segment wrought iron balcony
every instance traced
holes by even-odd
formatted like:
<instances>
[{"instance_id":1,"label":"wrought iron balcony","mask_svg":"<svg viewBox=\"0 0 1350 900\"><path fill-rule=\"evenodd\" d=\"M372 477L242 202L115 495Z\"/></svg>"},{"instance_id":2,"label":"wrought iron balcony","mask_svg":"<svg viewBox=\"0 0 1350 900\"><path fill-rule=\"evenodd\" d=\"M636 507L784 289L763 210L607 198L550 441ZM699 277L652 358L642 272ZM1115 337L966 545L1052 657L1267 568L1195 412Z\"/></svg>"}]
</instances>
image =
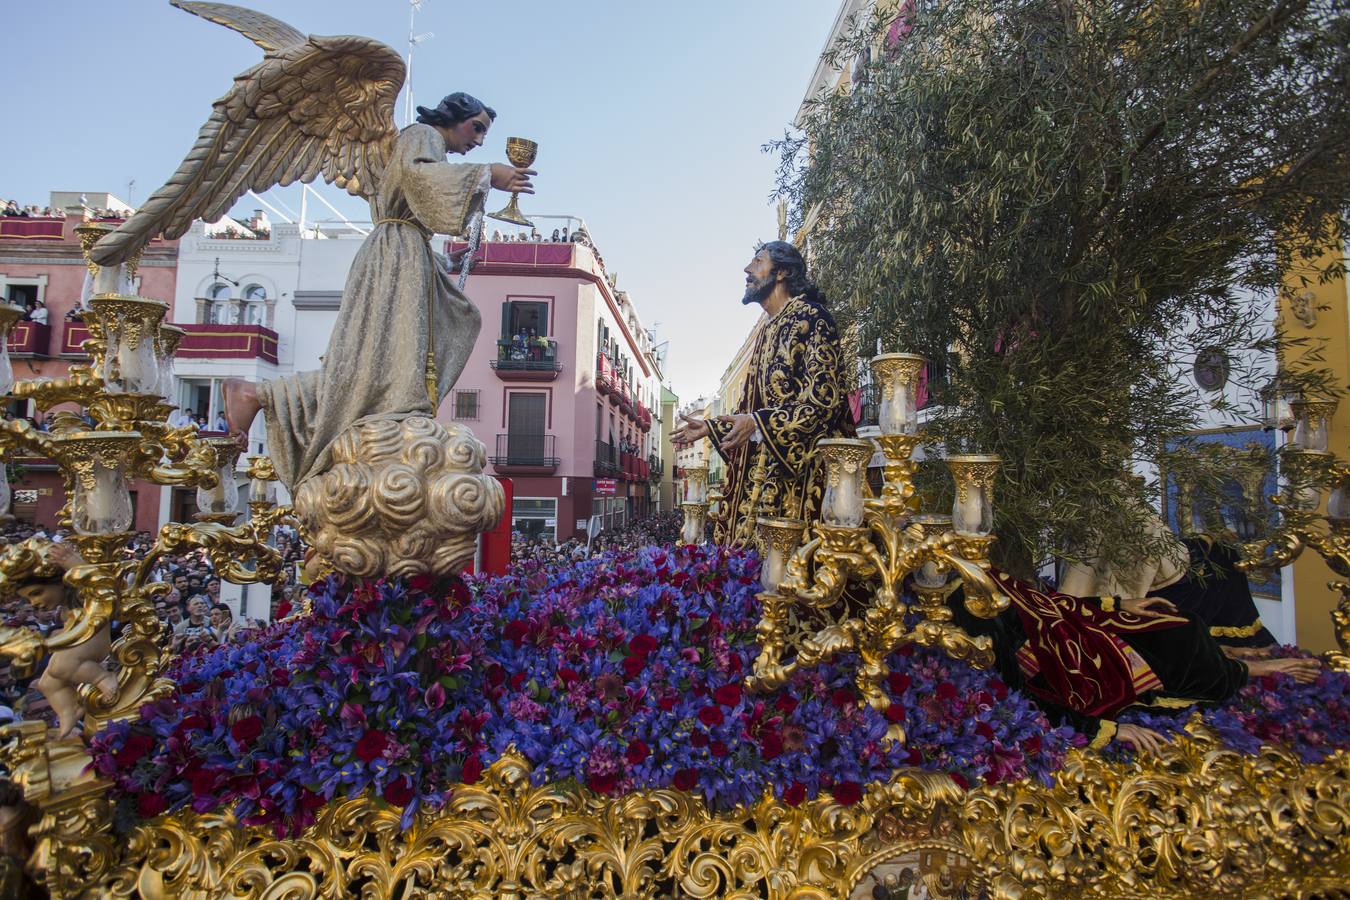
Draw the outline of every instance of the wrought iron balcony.
<instances>
[{"instance_id":1,"label":"wrought iron balcony","mask_svg":"<svg viewBox=\"0 0 1350 900\"><path fill-rule=\"evenodd\" d=\"M490 457L490 461L499 474L517 474L521 475L538 474L546 475L554 473L561 462L556 453L554 435L530 433L506 433L496 435L495 453Z\"/></svg>"},{"instance_id":2,"label":"wrought iron balcony","mask_svg":"<svg viewBox=\"0 0 1350 900\"><path fill-rule=\"evenodd\" d=\"M501 380L521 380L548 381L555 380L562 367L558 357L558 346L556 340L542 338L524 342L508 337L497 340L498 358L489 362Z\"/></svg>"}]
</instances>

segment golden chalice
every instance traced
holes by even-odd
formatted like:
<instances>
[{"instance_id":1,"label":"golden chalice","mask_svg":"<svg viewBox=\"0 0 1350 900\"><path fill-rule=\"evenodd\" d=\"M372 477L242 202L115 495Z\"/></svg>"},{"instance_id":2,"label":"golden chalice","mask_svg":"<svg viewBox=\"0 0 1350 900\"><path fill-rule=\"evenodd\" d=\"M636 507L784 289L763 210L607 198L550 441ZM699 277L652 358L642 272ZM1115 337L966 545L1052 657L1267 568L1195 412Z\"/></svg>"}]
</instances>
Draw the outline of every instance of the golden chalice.
<instances>
[{"instance_id":1,"label":"golden chalice","mask_svg":"<svg viewBox=\"0 0 1350 900\"><path fill-rule=\"evenodd\" d=\"M516 137L508 137L506 153L511 164L519 168L527 168L533 164L536 158L538 144L532 140ZM522 214L518 205L519 192L513 192L508 205L500 211L488 215L492 218L524 226L533 226L534 223Z\"/></svg>"}]
</instances>

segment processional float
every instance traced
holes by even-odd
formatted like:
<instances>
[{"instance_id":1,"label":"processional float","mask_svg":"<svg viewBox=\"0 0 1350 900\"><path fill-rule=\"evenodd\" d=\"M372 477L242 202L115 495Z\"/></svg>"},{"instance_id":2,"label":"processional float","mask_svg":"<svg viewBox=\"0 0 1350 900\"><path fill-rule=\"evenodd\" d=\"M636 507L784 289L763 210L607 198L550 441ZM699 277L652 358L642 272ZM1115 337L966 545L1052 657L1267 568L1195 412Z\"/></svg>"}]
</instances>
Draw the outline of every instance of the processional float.
<instances>
[{"instance_id":1,"label":"processional float","mask_svg":"<svg viewBox=\"0 0 1350 900\"><path fill-rule=\"evenodd\" d=\"M231 812L179 812L114 824L110 782L91 773L86 738L170 695L168 636L153 600L168 587L148 581L155 561L165 554L202 547L223 576L240 584L274 579L279 559L266 540L277 523L293 521L335 570L363 577L451 570L501 513L501 494L480 474L486 452L471 434L427 420L377 423L338 442L323 497L297 492L294 510L274 503L268 460L251 460L249 518L239 521L236 445L166 425L172 358L182 331L164 323L165 304L129 294L126 267L90 263L96 290L85 314L90 360L62 379L15 382L0 340L0 391L44 408L73 403L81 412L54 412L50 433L16 421L0 429L0 453L52 458L66 479L67 503L61 514L84 561L64 574L81 604L62 629L46 636L27 628L0 628L0 651L21 669L120 629L111 647L116 687L82 684L84 737L60 737L39 721L0 729L0 759L39 812L28 869L55 897L732 896L827 898L878 894L903 880L886 869L914 853L929 861L922 880L933 895L1056 896L1305 894L1341 887L1350 873L1347 753L1310 766L1280 747L1243 756L1197 724L1158 757L1127 763L1073 750L1050 784L1018 782L962 788L942 774L904 768L848 806L826 794L793 807L769 795L726 812L712 812L699 795L670 788L605 797L574 784L535 784L525 757L508 749L475 784L459 786L442 810L419 810L406 828L397 809L370 793L330 800L297 838L240 823ZM942 596L950 572L964 579L970 612L988 617L1008 603L988 573L996 458L950 458L957 493L950 517L917 510L911 455L920 442L914 405L920 358L894 354L874 359L873 374L883 393L880 438L823 443L828 491L820 521L764 520L757 527L762 549L760 651L746 686L764 689L832 654L856 653L860 702L877 704L887 654L909 643L932 647L978 664L989 662L990 647L955 626ZM1277 563L1312 545L1349 579L1348 471L1326 462L1339 482L1324 532L1314 494L1298 492L1284 539L1257 561ZM197 488L200 512L193 522L166 524L143 560L129 559L129 478ZM219 4L178 4L246 33L271 55L304 36L267 16ZM0 588L51 565L47 546L10 547L0 561ZM371 495L370 465L410 466L419 486L414 499ZM705 472L689 473L684 541L701 542L710 501ZM435 545L394 548L399 523L411 516L444 518ZM865 497L864 470L878 449L884 457L884 486L878 497ZM465 507L429 512L416 504L457 484ZM1350 638L1350 586L1338 582L1344 598L1336 618L1342 649ZM353 170L318 163L304 175L351 183ZM349 517L390 520L351 543ZM90 251L107 229L87 224L80 233ZM321 98L334 104L367 102L359 91ZM0 308L2 338L18 315ZM371 498L360 511L334 497Z\"/></svg>"}]
</instances>

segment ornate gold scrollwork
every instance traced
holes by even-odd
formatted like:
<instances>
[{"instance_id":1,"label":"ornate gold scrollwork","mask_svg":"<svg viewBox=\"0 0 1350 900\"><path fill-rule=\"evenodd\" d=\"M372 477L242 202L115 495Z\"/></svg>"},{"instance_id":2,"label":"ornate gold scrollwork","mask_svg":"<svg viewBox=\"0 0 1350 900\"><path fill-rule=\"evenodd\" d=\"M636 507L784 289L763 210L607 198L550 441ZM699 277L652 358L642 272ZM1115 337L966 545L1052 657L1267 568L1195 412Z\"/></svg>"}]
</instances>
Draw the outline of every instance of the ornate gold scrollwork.
<instances>
[{"instance_id":1,"label":"ornate gold scrollwork","mask_svg":"<svg viewBox=\"0 0 1350 900\"><path fill-rule=\"evenodd\" d=\"M100 884L103 895L365 897L402 895L586 897L848 897L874 868L907 853L935 849L960 862L952 889L998 897L1123 896L1177 897L1298 893L1337 886L1350 874L1350 756L1342 752L1317 765L1303 764L1285 750L1267 749L1251 757L1224 748L1203 726L1191 725L1192 734L1166 746L1159 757L1125 764L1075 749L1049 785L1024 781L962 790L945 774L902 769L890 783L871 787L854 806L841 806L827 794L793 808L770 796L717 815L690 793L656 789L608 799L572 785L533 785L528 764L512 751L491 765L477 785L458 787L444 810L419 813L414 828L400 830L397 813L369 795L331 802L298 840L277 839L269 829L241 826L229 814L175 814L140 826L130 835L123 858Z\"/></svg>"},{"instance_id":2,"label":"ornate gold scrollwork","mask_svg":"<svg viewBox=\"0 0 1350 900\"><path fill-rule=\"evenodd\" d=\"M989 550L994 537L952 532L950 517L913 516L912 452L922 438L912 435L888 435L877 440L886 458L882 496L864 502L862 526L852 527L815 523L807 540L788 557L778 589L761 592L760 651L746 685L755 691L781 688L796 670L815 665L840 652L857 652L861 658L856 683L863 702L882 710L891 702L880 686L888 673L885 657L908 642L939 647L954 657L987 667L994 661L989 638L973 638L953 622L944 591L917 587L919 601L912 610L901 598L906 578L923 570L943 583L947 572L956 572L966 588L966 608L979 617L992 617L1010 603L989 571ZM783 659L792 641L789 627L795 608L828 611L848 602L862 607L796 641L794 659ZM855 441L824 442L833 458L826 464L846 477L868 457ZM982 486L987 493L997 468L992 459L981 457L964 466L956 482ZM761 520L756 531L763 552L782 552L768 544L784 537L774 520ZM903 728L894 724L889 733L893 739L903 739ZM914 612L919 620L912 628L906 624L906 616ZM850 582L860 586L856 598L847 591Z\"/></svg>"}]
</instances>

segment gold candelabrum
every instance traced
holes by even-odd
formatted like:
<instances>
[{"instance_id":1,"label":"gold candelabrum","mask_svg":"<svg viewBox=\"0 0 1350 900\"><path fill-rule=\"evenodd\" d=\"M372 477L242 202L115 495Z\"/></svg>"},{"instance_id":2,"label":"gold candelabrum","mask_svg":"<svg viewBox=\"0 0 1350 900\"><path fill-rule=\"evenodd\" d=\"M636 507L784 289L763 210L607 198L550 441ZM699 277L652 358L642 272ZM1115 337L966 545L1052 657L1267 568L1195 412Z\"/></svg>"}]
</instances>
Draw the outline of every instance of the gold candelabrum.
<instances>
[{"instance_id":1,"label":"gold candelabrum","mask_svg":"<svg viewBox=\"0 0 1350 900\"><path fill-rule=\"evenodd\" d=\"M64 481L66 502L58 515L84 562L67 569L63 579L78 599L63 627L48 636L28 627L0 626L0 651L21 674L50 654L82 646L117 621L121 628L110 649L116 691L84 683L77 688L83 712L84 737L57 738L41 721L26 722L0 729L0 760L44 816L32 833L37 843L33 864L54 897L72 889L100 853L89 850L111 839L107 784L87 771L90 757L84 741L110 722L134 717L143 704L168 695L174 685L161 675L170 660L168 630L155 613L155 600L171 586L150 581L156 562L165 555L201 548L224 579L239 583L273 582L280 573L280 554L266 543L274 526L288 517L290 508L275 505L269 485L276 477L265 457L253 459L251 518L241 523L235 475L238 448L227 438L200 437L194 426L169 426L172 360L184 331L164 322L166 303L125 293L131 283L127 266L101 267L89 262L95 288L82 317L91 337L83 344L90 361L72 366L64 377L14 381L4 345L17 318L12 307L0 307L0 393L31 402L48 416L48 432L22 419L0 425L0 458L47 457L58 465ZM139 560L128 551L134 525L129 480L197 488L200 511L192 523L168 523ZM41 570L53 571L46 544L29 541L0 553L0 595L6 595ZM111 227L90 222L77 228L86 253ZM9 486L0 465L1 497L8 513Z\"/></svg>"},{"instance_id":2,"label":"gold candelabrum","mask_svg":"<svg viewBox=\"0 0 1350 900\"><path fill-rule=\"evenodd\" d=\"M784 684L793 673L841 652L856 652L861 659L855 682L863 702L883 711L891 703L881 685L889 671L885 657L908 643L942 648L948 655L986 667L993 662L993 647L988 637L972 637L957 625L947 604L949 576L957 573L963 585L966 608L977 617L993 617L1010 602L988 571L993 525L993 484L1000 460L992 455L951 456L945 460L956 485L951 515L918 514L913 478L917 468L911 456L921 440L917 412L917 384L925 360L912 354L883 354L870 361L873 380L880 387L879 436L871 439L826 438L815 445L824 469L824 493L819 521L809 524L799 519L759 518L755 527L761 554L762 617L757 628L761 650L747 683L752 690L772 690ZM869 497L866 482L866 468L878 449L884 457L884 485L878 497ZM911 577L915 601L904 602L904 585ZM903 741L903 727L892 724L889 737Z\"/></svg>"},{"instance_id":3,"label":"gold candelabrum","mask_svg":"<svg viewBox=\"0 0 1350 900\"><path fill-rule=\"evenodd\" d=\"M1319 554L1338 578L1327 585L1341 596L1332 616L1337 644L1343 649L1325 655L1334 668L1350 670L1350 465L1329 451L1330 423L1338 402L1327 398L1298 398L1289 403L1293 436L1280 457L1281 477L1280 493L1270 498L1280 514L1279 525L1269 537L1244 545L1242 569L1278 568L1294 562L1309 547Z\"/></svg>"},{"instance_id":4,"label":"gold candelabrum","mask_svg":"<svg viewBox=\"0 0 1350 900\"><path fill-rule=\"evenodd\" d=\"M680 505L684 515L680 541L685 544L705 544L705 531L710 511L713 505L722 499L720 492L710 494L708 482L709 472L708 467L696 467L684 469L683 493Z\"/></svg>"}]
</instances>

